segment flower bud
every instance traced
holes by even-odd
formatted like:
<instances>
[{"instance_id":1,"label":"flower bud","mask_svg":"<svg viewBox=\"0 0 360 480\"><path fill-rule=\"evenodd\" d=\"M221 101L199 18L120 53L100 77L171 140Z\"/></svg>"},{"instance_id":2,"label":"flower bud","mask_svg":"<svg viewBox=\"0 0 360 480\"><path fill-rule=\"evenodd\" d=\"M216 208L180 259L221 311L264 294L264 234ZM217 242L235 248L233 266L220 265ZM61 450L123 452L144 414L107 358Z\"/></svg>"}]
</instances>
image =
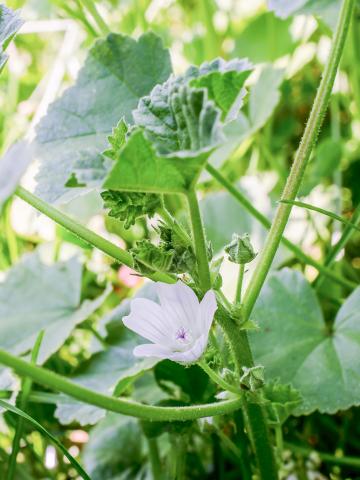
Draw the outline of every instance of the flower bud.
<instances>
[{"instance_id":1,"label":"flower bud","mask_svg":"<svg viewBox=\"0 0 360 480\"><path fill-rule=\"evenodd\" d=\"M231 243L225 246L225 251L229 256L229 260L234 263L241 264L245 264L251 262L255 258L257 254L255 253L251 243L249 235L247 233L241 236L237 234L233 234Z\"/></svg>"},{"instance_id":2,"label":"flower bud","mask_svg":"<svg viewBox=\"0 0 360 480\"><path fill-rule=\"evenodd\" d=\"M241 385L252 392L253 392L262 387L265 383L264 376L264 367L260 365L249 368L243 366L243 374L240 379Z\"/></svg>"}]
</instances>

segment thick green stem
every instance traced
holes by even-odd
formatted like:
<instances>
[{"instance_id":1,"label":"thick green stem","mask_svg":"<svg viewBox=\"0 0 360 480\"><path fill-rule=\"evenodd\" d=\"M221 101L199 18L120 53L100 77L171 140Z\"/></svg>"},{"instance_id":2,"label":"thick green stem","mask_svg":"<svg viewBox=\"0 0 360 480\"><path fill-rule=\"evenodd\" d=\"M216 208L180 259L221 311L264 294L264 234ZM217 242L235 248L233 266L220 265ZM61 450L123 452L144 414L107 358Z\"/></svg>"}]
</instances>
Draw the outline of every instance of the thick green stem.
<instances>
[{"instance_id":1,"label":"thick green stem","mask_svg":"<svg viewBox=\"0 0 360 480\"><path fill-rule=\"evenodd\" d=\"M244 394L242 397L242 405L248 428L249 434L260 472L261 479L272 480L278 480L277 467L271 441L265 413L260 405L248 403ZM246 332L244 330L240 330L238 326L231 318L228 311L221 305L218 306L217 317L220 325L225 332L234 355L237 372L240 376L243 366L250 367L254 365L251 351ZM206 292L211 287L209 266L206 253L206 245L204 231L201 219L199 207L195 192L191 192L188 196L195 250L197 257L200 281L201 288Z\"/></svg>"},{"instance_id":2,"label":"thick green stem","mask_svg":"<svg viewBox=\"0 0 360 480\"><path fill-rule=\"evenodd\" d=\"M313 147L316 141L329 101L335 77L342 53L353 10L355 0L344 0L342 6L330 53L318 91L301 141L281 198L287 200L294 200L297 194ZM290 215L292 206L288 204L281 203L278 207L276 214L250 283L244 297L244 314L247 319L253 308L269 271Z\"/></svg>"},{"instance_id":3,"label":"thick green stem","mask_svg":"<svg viewBox=\"0 0 360 480\"><path fill-rule=\"evenodd\" d=\"M156 438L147 438L149 458L151 469L153 480L160 480L163 478L161 464L160 456L159 452L158 443Z\"/></svg>"},{"instance_id":4,"label":"thick green stem","mask_svg":"<svg viewBox=\"0 0 360 480\"><path fill-rule=\"evenodd\" d=\"M133 259L130 253L98 235L62 212L36 196L23 188L19 186L16 191L17 196L54 221L89 244L100 250L112 258L125 265L134 268ZM155 281L161 281L169 283L173 283L175 281L173 277L164 273L156 272L148 277Z\"/></svg>"},{"instance_id":5,"label":"thick green stem","mask_svg":"<svg viewBox=\"0 0 360 480\"><path fill-rule=\"evenodd\" d=\"M268 230L271 228L271 221L266 218L261 212L257 210L249 200L228 180L219 172L209 164L206 167L207 171L243 206L254 218ZM300 260L304 263L313 266L318 271L343 286L352 289L356 285L348 280L341 277L331 270L322 265L315 260L303 253L303 251L284 236L282 236L281 239L282 244L296 256Z\"/></svg>"},{"instance_id":6,"label":"thick green stem","mask_svg":"<svg viewBox=\"0 0 360 480\"><path fill-rule=\"evenodd\" d=\"M209 267L207 255L207 250L205 236L198 202L195 191L190 191L187 196L190 214L195 252L197 260L199 280L201 289L205 292L211 288L211 283Z\"/></svg>"},{"instance_id":7,"label":"thick green stem","mask_svg":"<svg viewBox=\"0 0 360 480\"><path fill-rule=\"evenodd\" d=\"M306 447L301 446L286 442L285 447L296 453L300 454L300 455L305 457L309 456L312 452L316 452L319 457L323 462L337 465L341 466L345 466L352 467L357 469L360 468L360 458L356 457L344 456L342 457L326 453L319 452L316 450Z\"/></svg>"},{"instance_id":8,"label":"thick green stem","mask_svg":"<svg viewBox=\"0 0 360 480\"><path fill-rule=\"evenodd\" d=\"M211 404L198 405L186 407L163 407L146 405L129 400L107 396L93 391L80 385L68 380L62 376L40 367L31 364L0 349L0 363L11 368L17 373L22 376L26 376L44 386L65 394L82 402L102 408L106 410L147 420L154 421L181 421L192 420L209 416L228 414L241 408L241 398L223 401Z\"/></svg>"}]
</instances>

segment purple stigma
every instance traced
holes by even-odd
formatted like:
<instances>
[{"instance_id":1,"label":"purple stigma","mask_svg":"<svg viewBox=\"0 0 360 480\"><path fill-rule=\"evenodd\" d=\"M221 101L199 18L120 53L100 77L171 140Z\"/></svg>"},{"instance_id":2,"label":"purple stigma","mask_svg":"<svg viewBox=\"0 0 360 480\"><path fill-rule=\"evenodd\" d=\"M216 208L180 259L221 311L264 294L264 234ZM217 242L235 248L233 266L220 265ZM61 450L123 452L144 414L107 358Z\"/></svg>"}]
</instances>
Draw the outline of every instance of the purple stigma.
<instances>
[{"instance_id":1,"label":"purple stigma","mask_svg":"<svg viewBox=\"0 0 360 480\"><path fill-rule=\"evenodd\" d=\"M176 336L176 340L185 341L187 340L187 333L184 327L182 327L177 331Z\"/></svg>"}]
</instances>

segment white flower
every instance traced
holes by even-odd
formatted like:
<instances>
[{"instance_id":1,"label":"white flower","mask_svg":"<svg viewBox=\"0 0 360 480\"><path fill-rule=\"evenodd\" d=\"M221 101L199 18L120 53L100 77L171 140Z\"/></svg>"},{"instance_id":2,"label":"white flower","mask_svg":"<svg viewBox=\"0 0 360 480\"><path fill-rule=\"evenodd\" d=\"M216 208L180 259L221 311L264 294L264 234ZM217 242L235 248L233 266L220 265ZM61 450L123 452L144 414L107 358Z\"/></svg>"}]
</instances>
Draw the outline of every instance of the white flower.
<instances>
[{"instance_id":1,"label":"white flower","mask_svg":"<svg viewBox=\"0 0 360 480\"><path fill-rule=\"evenodd\" d=\"M154 343L140 345L135 348L133 354L138 357L152 357L171 360L182 363L191 363L197 361L206 349L209 333L217 306L214 292L209 290L200 303L191 288L179 281L175 284L168 284L157 282L156 287L160 305L150 300L137 298L131 301L131 312L129 316L124 317L123 321L127 328Z\"/></svg>"}]
</instances>

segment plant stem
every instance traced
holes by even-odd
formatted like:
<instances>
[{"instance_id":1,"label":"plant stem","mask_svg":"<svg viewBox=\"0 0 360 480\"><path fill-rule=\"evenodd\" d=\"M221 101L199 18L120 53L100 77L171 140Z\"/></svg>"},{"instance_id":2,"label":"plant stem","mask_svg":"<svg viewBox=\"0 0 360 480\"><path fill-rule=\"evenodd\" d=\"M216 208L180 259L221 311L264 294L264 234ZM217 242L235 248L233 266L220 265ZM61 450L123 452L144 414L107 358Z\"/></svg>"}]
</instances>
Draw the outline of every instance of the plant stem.
<instances>
[{"instance_id":1,"label":"plant stem","mask_svg":"<svg viewBox=\"0 0 360 480\"><path fill-rule=\"evenodd\" d=\"M175 457L176 459L176 480L186 480L186 464L187 442L187 435L179 435L177 437Z\"/></svg>"},{"instance_id":2,"label":"plant stem","mask_svg":"<svg viewBox=\"0 0 360 480\"><path fill-rule=\"evenodd\" d=\"M232 385L227 382L219 375L203 360L204 361L199 361L198 364L213 381L224 390L234 393L238 395L242 393L241 392L240 389L236 389L236 387Z\"/></svg>"},{"instance_id":3,"label":"plant stem","mask_svg":"<svg viewBox=\"0 0 360 480\"><path fill-rule=\"evenodd\" d=\"M318 212L342 223L347 226L360 232L360 226L356 225L356 223L354 223L345 219L339 215L329 211L313 205L298 201L282 200L279 202L283 203L288 204L299 207ZM354 214L356 218L355 212L356 214L356 209ZM360 213L360 208L359 211Z\"/></svg>"},{"instance_id":4,"label":"plant stem","mask_svg":"<svg viewBox=\"0 0 360 480\"><path fill-rule=\"evenodd\" d=\"M205 236L198 202L195 191L190 191L187 195L191 221L195 253L197 258L198 272L200 284L200 288L205 292L211 288L211 283L209 267L207 255L207 250Z\"/></svg>"},{"instance_id":5,"label":"plant stem","mask_svg":"<svg viewBox=\"0 0 360 480\"><path fill-rule=\"evenodd\" d=\"M358 468L360 468L360 459L357 457L352 457L348 456L338 457L334 455L326 453L319 452L316 450L306 447L299 446L291 443L286 442L285 447L302 456L308 456L311 452L316 452L321 460L327 463Z\"/></svg>"},{"instance_id":6,"label":"plant stem","mask_svg":"<svg viewBox=\"0 0 360 480\"><path fill-rule=\"evenodd\" d=\"M265 413L260 405L248 403L245 395L242 395L242 405L246 421L251 442L259 468L261 479L272 480L278 480L277 468ZM235 363L238 375L240 376L243 366L250 367L254 365L253 359L246 332L239 329L238 325L231 318L228 311L222 304L218 306L217 314L217 318L227 337L234 355ZM206 247L204 231L201 219L199 207L195 192L189 192L188 197L189 207L193 232L194 245L198 263L199 275L201 283L200 286L205 292L211 287L210 278L209 266L206 253Z\"/></svg>"},{"instance_id":7,"label":"plant stem","mask_svg":"<svg viewBox=\"0 0 360 480\"><path fill-rule=\"evenodd\" d=\"M162 477L162 472L160 456L159 452L158 443L156 438L147 438L149 458L153 480L161 480L163 476Z\"/></svg>"},{"instance_id":8,"label":"plant stem","mask_svg":"<svg viewBox=\"0 0 360 480\"><path fill-rule=\"evenodd\" d=\"M7 475L7 480L11 480L15 477L17 456L19 451L21 437L23 432L24 424L24 418L19 417L16 428L12 446L12 450L11 454L9 458L9 463ZM20 409L25 411L27 406L28 400L31 392L32 386L32 381L30 378L26 377L23 381L21 392ZM44 331L41 331L38 336L33 347L31 355L31 363L36 364L40 348L44 334Z\"/></svg>"},{"instance_id":9,"label":"plant stem","mask_svg":"<svg viewBox=\"0 0 360 480\"><path fill-rule=\"evenodd\" d=\"M68 380L64 377L41 367L36 366L8 353L0 348L0 363L11 368L21 376L27 376L41 385L51 388L87 404L93 405L106 410L147 420L154 421L181 421L192 420L209 416L228 414L241 408L241 399L233 399L210 404L199 405L184 407L164 407L147 405L125 399L108 396L95 392L76 383Z\"/></svg>"},{"instance_id":10,"label":"plant stem","mask_svg":"<svg viewBox=\"0 0 360 480\"><path fill-rule=\"evenodd\" d=\"M119 262L132 268L134 268L133 259L130 253L98 235L62 212L20 186L19 186L16 191L17 196L57 223L89 244L102 251ZM164 273L156 272L148 277L155 281L161 281L169 283L173 283L175 281L173 277Z\"/></svg>"},{"instance_id":11,"label":"plant stem","mask_svg":"<svg viewBox=\"0 0 360 480\"><path fill-rule=\"evenodd\" d=\"M342 250L350 238L354 230L354 226L357 227L360 223L360 203L356 208L352 216L352 220L351 224L346 226L340 238L336 244L332 247L327 256L324 263L328 268L332 265L340 251ZM316 288L319 288L323 280L323 277L318 276L315 282Z\"/></svg>"},{"instance_id":12,"label":"plant stem","mask_svg":"<svg viewBox=\"0 0 360 480\"><path fill-rule=\"evenodd\" d=\"M316 141L328 104L335 77L342 53L354 6L355 0L344 0L342 6L330 53L308 121L285 186L281 199L294 200L297 194L313 147ZM278 206L276 214L263 249L248 288L244 297L244 317L248 319L266 278L279 245L293 206L282 203Z\"/></svg>"},{"instance_id":13,"label":"plant stem","mask_svg":"<svg viewBox=\"0 0 360 480\"><path fill-rule=\"evenodd\" d=\"M17 261L19 256L16 236L12 227L11 222L11 200L5 205L4 212L5 234L6 236L10 261L12 265Z\"/></svg>"},{"instance_id":14,"label":"plant stem","mask_svg":"<svg viewBox=\"0 0 360 480\"><path fill-rule=\"evenodd\" d=\"M219 172L209 164L207 164L206 169L243 207L261 224L268 230L271 228L271 222L259 211L252 204L236 187ZM320 272L333 280L339 284L351 289L355 287L355 283L341 277L331 270L319 263L315 260L303 253L301 249L285 237L281 236L281 241L286 248L296 255L296 257L304 263L312 266Z\"/></svg>"},{"instance_id":15,"label":"plant stem","mask_svg":"<svg viewBox=\"0 0 360 480\"><path fill-rule=\"evenodd\" d=\"M243 281L244 277L245 268L245 264L240 264L239 266L239 270L237 283L236 290L235 299L235 303L241 303L241 298Z\"/></svg>"},{"instance_id":16,"label":"plant stem","mask_svg":"<svg viewBox=\"0 0 360 480\"><path fill-rule=\"evenodd\" d=\"M97 10L95 2L92 0L81 0L84 6L89 12L95 21L99 28L101 33L104 35L110 34L110 30L106 23L101 16Z\"/></svg>"}]
</instances>

